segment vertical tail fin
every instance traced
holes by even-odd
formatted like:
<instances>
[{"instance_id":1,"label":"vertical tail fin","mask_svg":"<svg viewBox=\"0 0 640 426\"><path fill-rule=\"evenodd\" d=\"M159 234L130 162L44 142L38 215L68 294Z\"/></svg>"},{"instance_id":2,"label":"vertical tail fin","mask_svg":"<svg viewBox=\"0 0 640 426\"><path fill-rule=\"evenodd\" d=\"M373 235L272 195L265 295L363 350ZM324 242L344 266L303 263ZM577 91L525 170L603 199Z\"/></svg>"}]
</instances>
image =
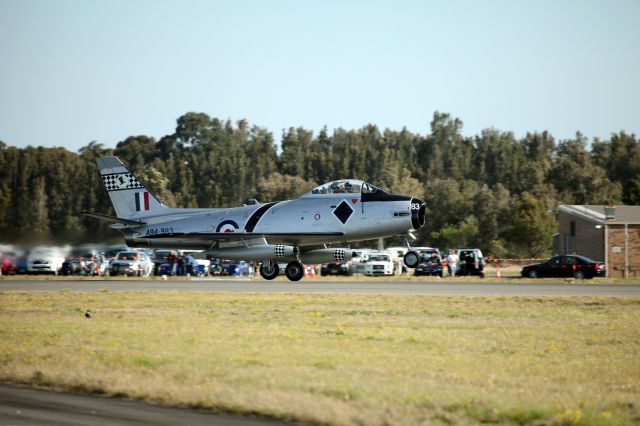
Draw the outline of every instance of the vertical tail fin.
<instances>
[{"instance_id":1,"label":"vertical tail fin","mask_svg":"<svg viewBox=\"0 0 640 426\"><path fill-rule=\"evenodd\" d=\"M125 219L148 216L157 213L166 208L127 168L116 156L108 156L97 159L97 164L106 189L109 195L117 216Z\"/></svg>"}]
</instances>

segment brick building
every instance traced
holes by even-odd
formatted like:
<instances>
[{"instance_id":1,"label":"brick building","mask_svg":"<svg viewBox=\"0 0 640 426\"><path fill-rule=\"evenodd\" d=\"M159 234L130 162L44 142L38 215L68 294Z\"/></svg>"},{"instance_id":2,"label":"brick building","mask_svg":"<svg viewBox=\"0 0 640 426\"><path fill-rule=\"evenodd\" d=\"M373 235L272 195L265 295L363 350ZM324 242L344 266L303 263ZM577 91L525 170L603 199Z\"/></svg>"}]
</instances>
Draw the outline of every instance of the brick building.
<instances>
[{"instance_id":1,"label":"brick building","mask_svg":"<svg viewBox=\"0 0 640 426\"><path fill-rule=\"evenodd\" d=\"M558 211L558 233L554 235L553 246L554 254L580 254L595 260L605 262L608 276L615 277L640 277L640 206L623 206L609 207L602 205L560 205Z\"/></svg>"}]
</instances>

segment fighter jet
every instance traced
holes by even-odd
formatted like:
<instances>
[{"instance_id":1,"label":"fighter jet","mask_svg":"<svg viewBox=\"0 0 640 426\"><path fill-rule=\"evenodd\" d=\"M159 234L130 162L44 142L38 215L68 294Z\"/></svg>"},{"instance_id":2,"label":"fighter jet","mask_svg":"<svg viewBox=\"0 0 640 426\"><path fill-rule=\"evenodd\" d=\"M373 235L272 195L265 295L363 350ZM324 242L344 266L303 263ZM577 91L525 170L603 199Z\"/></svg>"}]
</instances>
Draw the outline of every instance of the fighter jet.
<instances>
[{"instance_id":1,"label":"fighter jet","mask_svg":"<svg viewBox=\"0 0 640 426\"><path fill-rule=\"evenodd\" d=\"M401 235L408 248L412 232L425 224L425 202L410 196L392 194L361 180L343 179L321 185L293 200L264 203L257 202L232 208L171 208L163 205L117 157L109 156L97 159L100 173L117 216L83 212L87 216L112 222L111 227L122 233L128 246L135 247L200 250L210 257L261 261L260 276L270 281L279 275L279 263L288 262L284 272L288 279L298 282L304 275L303 263L312 264L347 260L355 256L354 250L327 246L339 244L346 246L351 242ZM418 254L410 250L404 257L406 266L413 268L418 264Z\"/></svg>"}]
</instances>

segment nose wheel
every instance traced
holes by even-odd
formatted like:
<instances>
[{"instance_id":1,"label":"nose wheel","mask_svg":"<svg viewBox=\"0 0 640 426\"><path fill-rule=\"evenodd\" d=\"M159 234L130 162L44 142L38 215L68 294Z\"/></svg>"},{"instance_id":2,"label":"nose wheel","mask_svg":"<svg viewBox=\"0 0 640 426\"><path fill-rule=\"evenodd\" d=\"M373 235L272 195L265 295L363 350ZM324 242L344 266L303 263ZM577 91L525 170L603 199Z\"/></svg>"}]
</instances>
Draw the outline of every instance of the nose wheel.
<instances>
[{"instance_id":1,"label":"nose wheel","mask_svg":"<svg viewBox=\"0 0 640 426\"><path fill-rule=\"evenodd\" d=\"M259 269L260 274L264 279L268 280L272 280L276 278L279 274L279 267L277 263L272 261L262 263Z\"/></svg>"},{"instance_id":2,"label":"nose wheel","mask_svg":"<svg viewBox=\"0 0 640 426\"><path fill-rule=\"evenodd\" d=\"M419 254L414 251L408 251L404 256L404 261L405 265L409 268L414 268L418 265L419 261Z\"/></svg>"}]
</instances>

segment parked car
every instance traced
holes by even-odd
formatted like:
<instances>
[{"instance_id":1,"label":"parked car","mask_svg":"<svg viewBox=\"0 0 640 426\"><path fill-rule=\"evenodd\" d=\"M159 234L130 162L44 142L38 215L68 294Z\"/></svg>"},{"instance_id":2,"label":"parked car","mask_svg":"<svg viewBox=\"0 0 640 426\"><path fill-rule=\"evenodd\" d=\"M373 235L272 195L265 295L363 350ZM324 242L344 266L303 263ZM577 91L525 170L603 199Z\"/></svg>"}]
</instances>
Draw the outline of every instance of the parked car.
<instances>
[{"instance_id":1,"label":"parked car","mask_svg":"<svg viewBox=\"0 0 640 426\"><path fill-rule=\"evenodd\" d=\"M392 259L396 265L400 265L401 269L394 272L396 273L403 273L407 272L407 268L404 262L404 256L408 250L406 247L395 246L397 247L388 247L384 250L392 254Z\"/></svg>"},{"instance_id":2,"label":"parked car","mask_svg":"<svg viewBox=\"0 0 640 426\"><path fill-rule=\"evenodd\" d=\"M465 276L474 275L484 277L485 275L484 270L485 264L485 260L480 249L474 248L476 249L457 249L456 253L459 259L459 267L456 273L457 276Z\"/></svg>"},{"instance_id":3,"label":"parked car","mask_svg":"<svg viewBox=\"0 0 640 426\"><path fill-rule=\"evenodd\" d=\"M351 260L346 262L333 262L322 265L320 273L322 276L331 275L342 275L351 276L353 273Z\"/></svg>"},{"instance_id":4,"label":"parked car","mask_svg":"<svg viewBox=\"0 0 640 426\"><path fill-rule=\"evenodd\" d=\"M560 255L551 258L543 262L524 266L521 271L521 275L528 278L551 277L572 277L580 279L606 276L606 267L604 263L596 261L580 255Z\"/></svg>"},{"instance_id":5,"label":"parked car","mask_svg":"<svg viewBox=\"0 0 640 426\"><path fill-rule=\"evenodd\" d=\"M85 247L82 247L77 249L72 250L69 256L67 256L61 267L60 273L63 275L106 275L108 270L109 263L105 256L97 250Z\"/></svg>"},{"instance_id":6,"label":"parked car","mask_svg":"<svg viewBox=\"0 0 640 426\"><path fill-rule=\"evenodd\" d=\"M364 273L365 266L368 259L369 255L373 250L364 248L362 249L356 249L352 251L357 255L351 259L351 273Z\"/></svg>"},{"instance_id":7,"label":"parked car","mask_svg":"<svg viewBox=\"0 0 640 426\"><path fill-rule=\"evenodd\" d=\"M62 249L55 247L36 247L30 251L27 257L27 273L51 273L58 275L59 272L65 259L65 254Z\"/></svg>"},{"instance_id":8,"label":"parked car","mask_svg":"<svg viewBox=\"0 0 640 426\"><path fill-rule=\"evenodd\" d=\"M393 275L394 271L394 264L389 253L385 252L370 252L364 268L364 274L368 276L379 275Z\"/></svg>"},{"instance_id":9,"label":"parked car","mask_svg":"<svg viewBox=\"0 0 640 426\"><path fill-rule=\"evenodd\" d=\"M17 263L15 258L11 254L7 253L0 253L0 275L15 275L17 271Z\"/></svg>"},{"instance_id":10,"label":"parked car","mask_svg":"<svg viewBox=\"0 0 640 426\"><path fill-rule=\"evenodd\" d=\"M185 263L185 269L184 273L191 276L204 276L207 271L204 265L200 265L192 256L188 255L183 255ZM172 275L173 271L172 272L173 265L167 261L158 265L159 264L155 262L159 259L155 258L154 263L156 264L154 273L157 275ZM178 258L176 268L176 274L179 274L180 262Z\"/></svg>"},{"instance_id":11,"label":"parked car","mask_svg":"<svg viewBox=\"0 0 640 426\"><path fill-rule=\"evenodd\" d=\"M440 258L436 252L432 252L431 256L427 257L423 255L421 258L419 263L414 270L414 275L417 276L436 276L443 277L443 268L442 263Z\"/></svg>"},{"instance_id":12,"label":"parked car","mask_svg":"<svg viewBox=\"0 0 640 426\"><path fill-rule=\"evenodd\" d=\"M110 264L109 271L110 275L116 275L121 274L129 276L149 276L151 273L153 268L153 264L148 256L144 252L128 251L118 253L115 259Z\"/></svg>"},{"instance_id":13,"label":"parked car","mask_svg":"<svg viewBox=\"0 0 640 426\"><path fill-rule=\"evenodd\" d=\"M178 253L176 250L155 250L151 258L154 265L153 272L154 275L172 275L171 267L169 266L169 269L165 266L161 268L161 266L165 265L170 265L170 263L169 257L172 255L177 257Z\"/></svg>"},{"instance_id":14,"label":"parked car","mask_svg":"<svg viewBox=\"0 0 640 426\"><path fill-rule=\"evenodd\" d=\"M209 273L212 275L235 276L236 275L249 275L251 271L251 267L250 264L244 261L236 261L221 259L212 259L209 269ZM284 266L280 265L280 272L284 273Z\"/></svg>"}]
</instances>

